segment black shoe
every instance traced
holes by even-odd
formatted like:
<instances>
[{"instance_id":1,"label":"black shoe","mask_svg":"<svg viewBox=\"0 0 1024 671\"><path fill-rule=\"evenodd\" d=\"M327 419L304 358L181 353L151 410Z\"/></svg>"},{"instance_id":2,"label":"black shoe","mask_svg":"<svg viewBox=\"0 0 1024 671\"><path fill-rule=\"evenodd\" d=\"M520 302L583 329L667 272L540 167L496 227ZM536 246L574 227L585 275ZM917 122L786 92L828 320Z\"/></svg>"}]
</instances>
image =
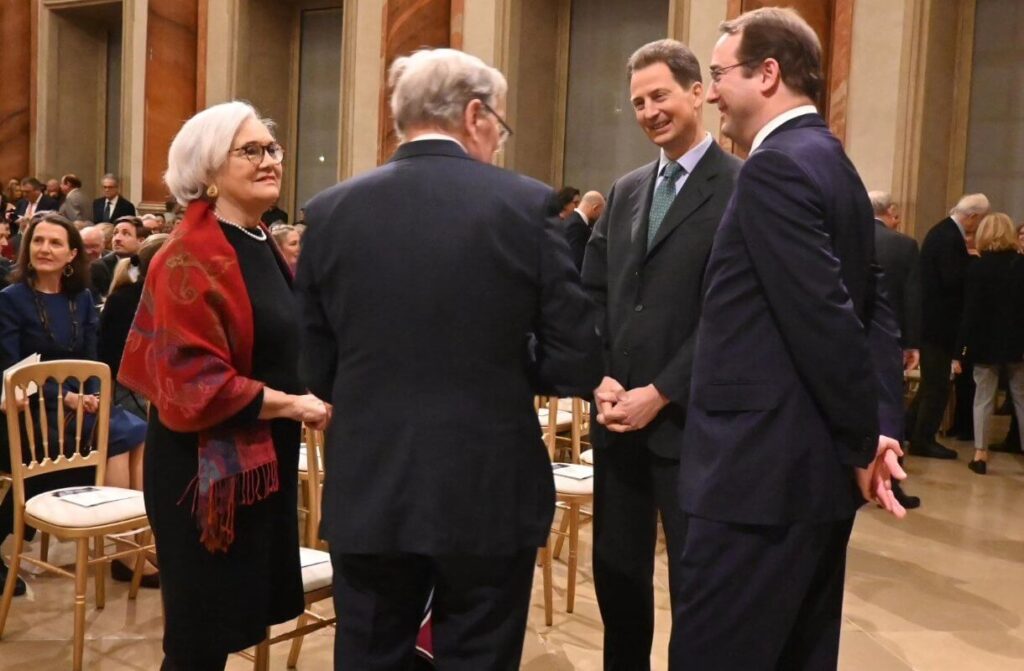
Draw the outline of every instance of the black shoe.
<instances>
[{"instance_id":1,"label":"black shoe","mask_svg":"<svg viewBox=\"0 0 1024 671\"><path fill-rule=\"evenodd\" d=\"M115 580L121 582L131 582L133 575L133 570L121 562L116 560L111 562L111 577ZM160 585L159 572L152 574L143 574L140 583L141 587L159 589Z\"/></svg>"},{"instance_id":2,"label":"black shoe","mask_svg":"<svg viewBox=\"0 0 1024 671\"><path fill-rule=\"evenodd\" d=\"M978 460L971 460L968 465L969 469L975 473L981 475L985 475L987 472L987 465L986 461Z\"/></svg>"},{"instance_id":3,"label":"black shoe","mask_svg":"<svg viewBox=\"0 0 1024 671\"><path fill-rule=\"evenodd\" d=\"M1024 454L1024 450L1022 450L1020 444L1015 442L1002 442L1000 443L994 443L989 446L988 450L995 452L1015 454Z\"/></svg>"},{"instance_id":4,"label":"black shoe","mask_svg":"<svg viewBox=\"0 0 1024 671\"><path fill-rule=\"evenodd\" d=\"M23 579L19 576L17 578L14 592L14 596L21 596L25 594L27 590L27 586ZM2 592L7 580L9 569L1 560L0 562L0 592Z\"/></svg>"},{"instance_id":5,"label":"black shoe","mask_svg":"<svg viewBox=\"0 0 1024 671\"><path fill-rule=\"evenodd\" d=\"M921 499L917 496L908 495L903 491L902 487L895 479L892 484L892 490L896 500L907 510L919 508L921 504Z\"/></svg>"},{"instance_id":6,"label":"black shoe","mask_svg":"<svg viewBox=\"0 0 1024 671\"><path fill-rule=\"evenodd\" d=\"M911 443L909 450L909 454L916 456L926 457L940 459L954 460L959 457L956 451L945 447L935 442L923 444L917 444Z\"/></svg>"}]
</instances>

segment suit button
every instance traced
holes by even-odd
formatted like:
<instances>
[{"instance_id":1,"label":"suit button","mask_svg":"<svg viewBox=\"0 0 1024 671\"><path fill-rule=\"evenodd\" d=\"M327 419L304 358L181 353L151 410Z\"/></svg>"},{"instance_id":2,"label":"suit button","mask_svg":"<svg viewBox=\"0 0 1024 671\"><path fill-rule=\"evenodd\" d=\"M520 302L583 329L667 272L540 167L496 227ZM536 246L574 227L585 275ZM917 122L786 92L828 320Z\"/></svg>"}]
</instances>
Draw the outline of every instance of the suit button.
<instances>
[{"instance_id":1,"label":"suit button","mask_svg":"<svg viewBox=\"0 0 1024 671\"><path fill-rule=\"evenodd\" d=\"M623 356L627 356L628 357L630 352L629 351L628 349L623 349L622 352Z\"/></svg>"},{"instance_id":2,"label":"suit button","mask_svg":"<svg viewBox=\"0 0 1024 671\"><path fill-rule=\"evenodd\" d=\"M638 304L634 307L635 312L642 312L644 308L643 304Z\"/></svg>"}]
</instances>

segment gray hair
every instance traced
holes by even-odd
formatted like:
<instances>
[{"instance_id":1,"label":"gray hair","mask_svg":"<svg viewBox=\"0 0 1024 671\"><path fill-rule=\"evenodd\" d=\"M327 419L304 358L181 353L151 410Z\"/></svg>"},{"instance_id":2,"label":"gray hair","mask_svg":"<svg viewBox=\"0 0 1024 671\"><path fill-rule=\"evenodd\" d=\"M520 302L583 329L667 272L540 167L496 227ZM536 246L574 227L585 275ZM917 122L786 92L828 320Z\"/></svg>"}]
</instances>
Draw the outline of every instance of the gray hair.
<instances>
[{"instance_id":1,"label":"gray hair","mask_svg":"<svg viewBox=\"0 0 1024 671\"><path fill-rule=\"evenodd\" d=\"M872 206L874 214L877 216L886 214L894 204L891 194L884 191L875 190L867 193Z\"/></svg>"},{"instance_id":2,"label":"gray hair","mask_svg":"<svg viewBox=\"0 0 1024 671\"><path fill-rule=\"evenodd\" d=\"M981 193L963 195L955 206L949 212L949 216L959 216L963 217L975 215L983 215L988 213L990 209L990 204L986 195Z\"/></svg>"},{"instance_id":3,"label":"gray hair","mask_svg":"<svg viewBox=\"0 0 1024 671\"><path fill-rule=\"evenodd\" d=\"M164 176L164 180L171 194L180 205L187 206L190 202L204 197L210 181L224 163L239 128L249 119L256 119L272 130L273 125L270 120L261 118L250 104L240 101L232 101L212 106L196 114L184 123L172 142L168 154L168 168Z\"/></svg>"},{"instance_id":4,"label":"gray hair","mask_svg":"<svg viewBox=\"0 0 1024 671\"><path fill-rule=\"evenodd\" d=\"M118 187L120 183L118 177L112 173L106 173L101 177L100 181L101 183L106 180L112 180Z\"/></svg>"},{"instance_id":5,"label":"gray hair","mask_svg":"<svg viewBox=\"0 0 1024 671\"><path fill-rule=\"evenodd\" d=\"M466 106L475 98L493 107L507 92L507 83L502 73L476 57L457 50L443 48L418 51L409 56L397 58L390 67L388 82L391 92L390 104L397 134L404 139L406 130L415 126L434 126L447 130L457 130Z\"/></svg>"}]
</instances>

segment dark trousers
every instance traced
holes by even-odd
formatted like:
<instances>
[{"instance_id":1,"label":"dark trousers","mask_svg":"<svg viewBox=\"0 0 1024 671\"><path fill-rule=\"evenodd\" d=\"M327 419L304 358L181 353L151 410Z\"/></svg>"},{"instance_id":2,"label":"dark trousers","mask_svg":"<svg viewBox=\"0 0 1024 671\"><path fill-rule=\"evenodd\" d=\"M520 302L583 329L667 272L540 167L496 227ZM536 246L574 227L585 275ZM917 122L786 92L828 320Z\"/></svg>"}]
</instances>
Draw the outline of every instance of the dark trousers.
<instances>
[{"instance_id":1,"label":"dark trousers","mask_svg":"<svg viewBox=\"0 0 1024 671\"><path fill-rule=\"evenodd\" d=\"M918 391L911 406L909 426L911 444L925 445L935 440L947 404L950 385L950 368L953 355L945 348L934 344L922 343L920 350L921 356L921 379Z\"/></svg>"},{"instance_id":2,"label":"dark trousers","mask_svg":"<svg viewBox=\"0 0 1024 671\"><path fill-rule=\"evenodd\" d=\"M671 662L680 668L723 671L834 671L837 666L847 545L854 520L824 523L781 526L736 525L691 517L682 562L682 593L675 619L685 618Z\"/></svg>"},{"instance_id":3,"label":"dark trousers","mask_svg":"<svg viewBox=\"0 0 1024 671\"><path fill-rule=\"evenodd\" d=\"M455 556L437 557L407 554L385 555L354 555L332 552L335 612L338 616L334 667L336 671L406 671L416 668L415 643L430 592L434 590L432 609L433 650L436 667L448 671L513 671L519 668L527 620L537 548L526 548L511 556Z\"/></svg>"},{"instance_id":4,"label":"dark trousers","mask_svg":"<svg viewBox=\"0 0 1024 671\"><path fill-rule=\"evenodd\" d=\"M175 655L175 657L165 656L159 671L223 671L227 662L227 654L201 658L197 657L192 657L187 655L181 656Z\"/></svg>"},{"instance_id":5,"label":"dark trousers","mask_svg":"<svg viewBox=\"0 0 1024 671\"><path fill-rule=\"evenodd\" d=\"M679 596L680 576L678 565L687 531L686 517L679 506L677 488L679 462L654 455L648 450L642 433L610 437L606 433L595 440L595 478L593 566L596 594L605 630L603 650L605 671L641 671L649 669L654 622L653 574L657 531L657 515L660 510L667 543L671 602L675 604ZM680 619L673 616L670 649L677 637Z\"/></svg>"}]
</instances>

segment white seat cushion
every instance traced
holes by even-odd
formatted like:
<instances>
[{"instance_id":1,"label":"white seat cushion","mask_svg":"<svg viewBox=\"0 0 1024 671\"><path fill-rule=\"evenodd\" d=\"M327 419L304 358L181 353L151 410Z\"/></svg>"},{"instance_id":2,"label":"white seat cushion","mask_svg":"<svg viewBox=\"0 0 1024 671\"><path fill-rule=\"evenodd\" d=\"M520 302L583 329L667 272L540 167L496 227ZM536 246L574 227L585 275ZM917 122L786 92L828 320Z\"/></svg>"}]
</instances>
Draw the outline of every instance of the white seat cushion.
<instances>
[{"instance_id":1,"label":"white seat cushion","mask_svg":"<svg viewBox=\"0 0 1024 671\"><path fill-rule=\"evenodd\" d=\"M558 494L563 494L581 496L587 495L592 496L594 491L593 481L593 477L583 479L579 479L558 475L556 471L553 475L556 492ZM575 464L574 468L579 469L588 467Z\"/></svg>"},{"instance_id":2,"label":"white seat cushion","mask_svg":"<svg viewBox=\"0 0 1024 671\"><path fill-rule=\"evenodd\" d=\"M65 500L55 495L66 490L79 488L66 488L37 495L26 502L26 513L38 519L54 525L72 528L80 528L106 525L146 516L146 511L142 491L110 487L99 487L102 493L118 499L87 507Z\"/></svg>"},{"instance_id":3,"label":"white seat cushion","mask_svg":"<svg viewBox=\"0 0 1024 671\"><path fill-rule=\"evenodd\" d=\"M304 592L308 593L333 584L333 568L331 563L330 556L327 552L304 547L300 547L300 563L302 567L302 577Z\"/></svg>"},{"instance_id":4,"label":"white seat cushion","mask_svg":"<svg viewBox=\"0 0 1024 671\"><path fill-rule=\"evenodd\" d=\"M298 465L298 471L304 473L308 471L308 449L306 443L300 443ZM323 473L322 462L317 462L320 466L320 472Z\"/></svg>"},{"instance_id":5,"label":"white seat cushion","mask_svg":"<svg viewBox=\"0 0 1024 671\"><path fill-rule=\"evenodd\" d=\"M556 427L564 427L571 426L573 419L573 415L571 411L569 411L558 409L556 416ZM542 408L537 411L539 424L543 427L548 427L548 408Z\"/></svg>"},{"instance_id":6,"label":"white seat cushion","mask_svg":"<svg viewBox=\"0 0 1024 671\"><path fill-rule=\"evenodd\" d=\"M584 451L580 455L580 460L581 464L594 465L594 449L589 449Z\"/></svg>"}]
</instances>

